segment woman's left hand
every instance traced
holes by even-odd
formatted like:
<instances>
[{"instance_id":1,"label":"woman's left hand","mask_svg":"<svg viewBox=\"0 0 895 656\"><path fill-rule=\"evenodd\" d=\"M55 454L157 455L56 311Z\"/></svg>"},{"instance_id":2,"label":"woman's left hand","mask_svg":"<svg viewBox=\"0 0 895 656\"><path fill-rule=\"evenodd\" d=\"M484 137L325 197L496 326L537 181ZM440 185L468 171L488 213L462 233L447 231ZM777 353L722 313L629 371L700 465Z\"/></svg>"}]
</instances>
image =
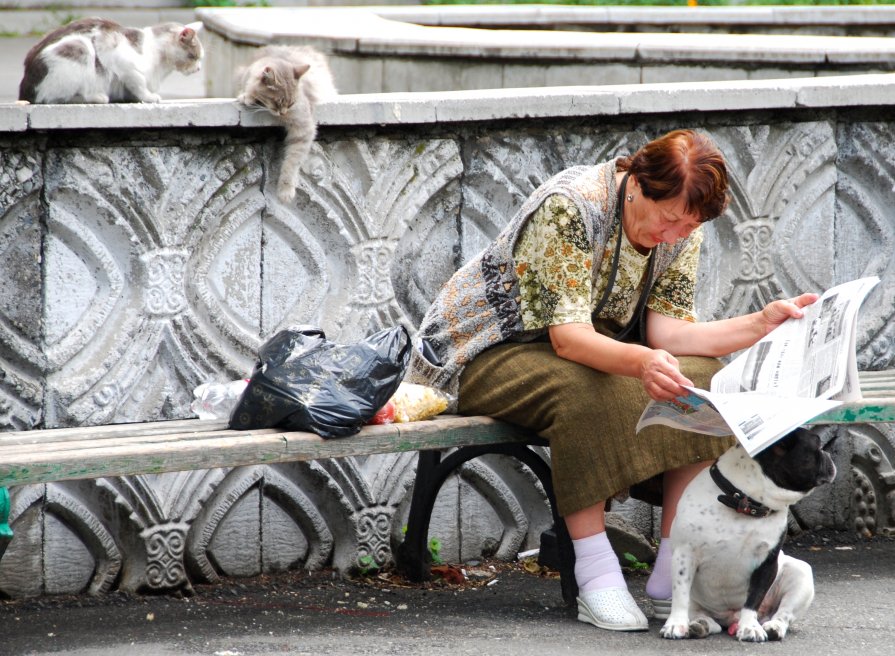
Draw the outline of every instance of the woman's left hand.
<instances>
[{"instance_id":1,"label":"woman's left hand","mask_svg":"<svg viewBox=\"0 0 895 656\"><path fill-rule=\"evenodd\" d=\"M776 328L786 320L790 318L801 318L804 313L801 309L813 303L820 297L815 293L804 293L794 298L786 300L776 300L766 305L761 312L761 320L763 324L764 335L766 335Z\"/></svg>"}]
</instances>

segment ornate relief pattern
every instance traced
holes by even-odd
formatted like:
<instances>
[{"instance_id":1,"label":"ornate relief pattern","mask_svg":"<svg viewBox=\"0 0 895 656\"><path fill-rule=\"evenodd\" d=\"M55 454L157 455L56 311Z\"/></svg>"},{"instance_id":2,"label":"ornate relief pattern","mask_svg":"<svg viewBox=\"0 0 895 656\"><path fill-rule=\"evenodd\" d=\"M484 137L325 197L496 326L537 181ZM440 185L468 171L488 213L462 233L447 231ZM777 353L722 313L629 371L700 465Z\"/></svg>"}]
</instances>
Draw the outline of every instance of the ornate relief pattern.
<instances>
[{"instance_id":1,"label":"ornate relief pattern","mask_svg":"<svg viewBox=\"0 0 895 656\"><path fill-rule=\"evenodd\" d=\"M21 428L35 424L46 404L47 424L91 423L187 416L192 387L209 378L232 378L247 373L262 338L291 323L318 323L332 339L347 341L398 322L413 328L446 276L497 233L533 189L559 170L633 151L664 126L636 130L588 128L469 135L458 140L420 136L353 138L315 144L293 205L283 206L261 187L274 149L258 145L138 146L50 149L45 164L29 154L0 149L0 179L18 183L0 186L0 254L18 266L4 268L0 300L0 423ZM184 588L195 578L212 581L222 574L269 571L288 566L354 568L367 556L384 566L399 535L416 455L394 454L334 461L161 475L22 488L15 491L13 516L19 536L0 565L0 588L12 595L42 587L67 592L79 582L94 592L106 591L119 577L122 590ZM859 337L861 366L887 367L895 360L895 283L892 278L895 231L888 197L895 186L895 141L890 124L804 123L710 128L730 163L733 201L726 217L708 226L698 303L704 319L754 310L770 299L861 275L879 274L884 282L868 302ZM495 518L489 530L467 523L480 545L492 540L499 555L511 555L550 518L538 481L512 459L489 458L465 465L458 484L463 517ZM851 521L858 530L895 531L894 443L891 426L848 429L855 446ZM67 540L79 541L68 579L46 585L42 546ZM43 257L43 276L33 263Z\"/></svg>"},{"instance_id":2,"label":"ornate relief pattern","mask_svg":"<svg viewBox=\"0 0 895 656\"><path fill-rule=\"evenodd\" d=\"M576 165L588 165L605 161L617 156L631 153L648 140L643 133L627 131L609 131L604 133L582 129L579 133L564 133L560 136L519 136L515 133L480 137L466 141L464 145L463 228L461 251L464 262L487 245L509 221L531 192L551 177L565 168Z\"/></svg>"},{"instance_id":3,"label":"ornate relief pattern","mask_svg":"<svg viewBox=\"0 0 895 656\"><path fill-rule=\"evenodd\" d=\"M185 534L188 528L185 524L165 524L153 526L142 532L141 536L146 544L146 551L147 561L145 567L146 582L149 588L155 590L175 589L184 585L187 579L183 559L186 541Z\"/></svg>"},{"instance_id":4,"label":"ornate relief pattern","mask_svg":"<svg viewBox=\"0 0 895 656\"><path fill-rule=\"evenodd\" d=\"M39 193L43 179L38 151L27 152L3 146L0 150L0 256L4 264L0 269L0 429L28 429L38 422L41 412L45 359L40 347L42 284L40 272L41 245L39 205Z\"/></svg>"},{"instance_id":5,"label":"ornate relief pattern","mask_svg":"<svg viewBox=\"0 0 895 656\"><path fill-rule=\"evenodd\" d=\"M324 248L331 290L315 313L314 319L333 340L352 341L378 329L402 323L413 329L416 323L414 299L398 298L416 286L414 278L419 275L426 276L425 267L410 267L395 263L416 256L422 240L445 217L444 208L455 206L451 196L457 193L456 182L462 169L456 142L447 140L405 141L375 138L368 140L349 140L315 146L302 174L296 202L296 215L290 219L309 227ZM286 320L308 322L308 316L298 317L294 308L277 313ZM451 253L451 245L439 240L444 253ZM423 228L422 234L413 233L414 225ZM271 333L276 326L264 327Z\"/></svg>"},{"instance_id":6,"label":"ornate relief pattern","mask_svg":"<svg viewBox=\"0 0 895 656\"><path fill-rule=\"evenodd\" d=\"M866 426L842 428L852 447L851 471L854 481L854 490L850 501L852 525L857 532L866 535L878 534L895 536L895 476L892 471L895 466L895 429L890 425L880 425L875 427Z\"/></svg>"},{"instance_id":7,"label":"ornate relief pattern","mask_svg":"<svg viewBox=\"0 0 895 656\"><path fill-rule=\"evenodd\" d=\"M255 188L262 175L255 148L206 146L187 150L177 147L63 149L50 151L48 167L53 173L45 190L48 201L47 295L51 302L46 320L53 414L59 423L92 423L188 416L192 388L209 377L230 379L247 370L259 341L260 307L260 196Z\"/></svg>"},{"instance_id":8,"label":"ornate relief pattern","mask_svg":"<svg viewBox=\"0 0 895 656\"><path fill-rule=\"evenodd\" d=\"M263 515L269 512L271 502L283 509L306 541L307 547L290 566L313 570L322 567L331 555L334 539L326 520L299 484L278 467L258 467L234 468L205 502L191 529L187 549L187 560L193 573L203 580L211 582L231 573L213 565L211 554L215 535L229 531L245 536L245 530L234 525L230 515L253 488L261 491L262 503L254 503L249 515L259 513L258 525L264 525ZM245 564L246 569L255 575L266 570L263 564L266 560L278 560L274 557L265 558L263 552L256 562ZM273 537L261 537L261 551L277 548ZM229 545L243 548L248 555L253 551L245 545Z\"/></svg>"},{"instance_id":9,"label":"ornate relief pattern","mask_svg":"<svg viewBox=\"0 0 895 656\"><path fill-rule=\"evenodd\" d=\"M15 523L16 538L10 545L0 565L0 588L6 594L13 596L42 593L51 590L57 592L79 592L83 590L91 594L101 594L111 589L121 569L122 555L113 537L95 512L85 506L78 495L69 494L63 487L54 485L34 485L15 488L12 493L10 524ZM84 550L85 560L72 559L71 555L78 551L63 543L58 550L50 545L73 538L79 540ZM67 527L67 532L54 541L47 533L53 524L48 517L56 518L60 525ZM77 589L60 589L56 574L62 579L75 582ZM61 549L70 556L62 562L53 562L52 556ZM59 567L65 568L65 572L57 572Z\"/></svg>"},{"instance_id":10,"label":"ornate relief pattern","mask_svg":"<svg viewBox=\"0 0 895 656\"><path fill-rule=\"evenodd\" d=\"M156 475L96 479L95 494L122 519L115 523L119 528L118 541L130 546L126 554L132 565L126 569L119 587L124 590L137 591L147 588L153 590L167 590L188 588L190 584L185 565L185 556L190 528L201 509L225 475L225 470L217 469Z\"/></svg>"},{"instance_id":11,"label":"ornate relief pattern","mask_svg":"<svg viewBox=\"0 0 895 656\"><path fill-rule=\"evenodd\" d=\"M367 556L378 566L383 566L391 560L391 544L400 533L400 528L394 520L398 509L413 481L416 453L405 453L317 462L309 463L309 470L323 479L331 501L327 506L335 502L334 512L329 514L329 522L334 531L348 517L348 525L341 525L342 540L336 543L333 555L333 567L345 571L369 565Z\"/></svg>"},{"instance_id":12,"label":"ornate relief pattern","mask_svg":"<svg viewBox=\"0 0 895 656\"><path fill-rule=\"evenodd\" d=\"M810 290L825 289L835 282L833 249L836 145L831 125L827 123L801 123L713 129L711 135L721 148L728 162L732 201L725 216L707 225L700 272L698 304L703 318L719 318L755 311L774 298ZM805 257L808 243L811 256Z\"/></svg>"},{"instance_id":13,"label":"ornate relief pattern","mask_svg":"<svg viewBox=\"0 0 895 656\"><path fill-rule=\"evenodd\" d=\"M836 235L837 275L841 280L877 274L882 280L862 308L858 338L860 367L871 369L891 368L895 362L895 259L891 256L895 249L895 217L892 213L891 193L895 186L895 149L891 141L895 136L895 127L887 123L842 124L839 136L840 150L838 162L839 172L836 213L839 229Z\"/></svg>"}]
</instances>

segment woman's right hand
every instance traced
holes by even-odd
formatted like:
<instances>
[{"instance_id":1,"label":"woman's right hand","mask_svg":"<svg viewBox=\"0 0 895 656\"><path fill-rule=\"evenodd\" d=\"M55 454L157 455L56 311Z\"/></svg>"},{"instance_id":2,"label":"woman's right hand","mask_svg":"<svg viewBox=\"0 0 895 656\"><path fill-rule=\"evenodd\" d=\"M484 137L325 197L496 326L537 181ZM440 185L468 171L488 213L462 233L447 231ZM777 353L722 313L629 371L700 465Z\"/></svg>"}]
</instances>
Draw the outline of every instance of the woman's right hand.
<instances>
[{"instance_id":1,"label":"woman's right hand","mask_svg":"<svg viewBox=\"0 0 895 656\"><path fill-rule=\"evenodd\" d=\"M693 382L681 373L678 360L664 349L651 349L644 347L644 353L640 365L640 377L644 390L655 401L667 401L689 393L681 386L686 385L693 386Z\"/></svg>"}]
</instances>

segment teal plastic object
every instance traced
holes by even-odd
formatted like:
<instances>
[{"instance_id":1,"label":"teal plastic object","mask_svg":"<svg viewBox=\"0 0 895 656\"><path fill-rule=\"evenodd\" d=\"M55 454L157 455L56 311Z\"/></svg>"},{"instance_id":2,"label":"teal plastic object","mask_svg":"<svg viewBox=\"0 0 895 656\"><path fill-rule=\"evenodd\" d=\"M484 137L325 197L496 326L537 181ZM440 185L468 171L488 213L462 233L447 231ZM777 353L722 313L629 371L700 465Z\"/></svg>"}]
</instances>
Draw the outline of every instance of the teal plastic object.
<instances>
[{"instance_id":1,"label":"teal plastic object","mask_svg":"<svg viewBox=\"0 0 895 656\"><path fill-rule=\"evenodd\" d=\"M13 532L8 523L9 519L10 505L10 498L8 488L4 487L0 487L0 556L13 536Z\"/></svg>"}]
</instances>

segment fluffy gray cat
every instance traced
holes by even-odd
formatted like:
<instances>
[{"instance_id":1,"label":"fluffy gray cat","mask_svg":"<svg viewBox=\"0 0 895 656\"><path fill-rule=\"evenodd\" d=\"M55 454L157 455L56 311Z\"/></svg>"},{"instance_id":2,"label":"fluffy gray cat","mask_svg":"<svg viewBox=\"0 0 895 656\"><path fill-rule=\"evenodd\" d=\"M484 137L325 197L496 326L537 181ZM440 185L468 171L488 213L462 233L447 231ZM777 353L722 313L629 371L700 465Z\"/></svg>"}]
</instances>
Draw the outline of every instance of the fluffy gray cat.
<instances>
[{"instance_id":1,"label":"fluffy gray cat","mask_svg":"<svg viewBox=\"0 0 895 656\"><path fill-rule=\"evenodd\" d=\"M302 164L309 152L317 131L315 108L317 103L338 95L325 54L309 46L268 46L260 49L250 65L240 69L237 74L240 91L236 101L249 106L261 106L283 121L287 131L277 188L277 197L284 202L289 202L294 199L298 173Z\"/></svg>"},{"instance_id":2,"label":"fluffy gray cat","mask_svg":"<svg viewBox=\"0 0 895 656\"><path fill-rule=\"evenodd\" d=\"M27 53L24 63L24 76L19 87L19 99L33 103L98 103L121 102L159 102L158 88L165 77L175 70L187 75L199 71L204 51L193 27L170 23L140 29L124 27L112 21L99 18L87 18L74 21L49 33Z\"/></svg>"}]
</instances>

